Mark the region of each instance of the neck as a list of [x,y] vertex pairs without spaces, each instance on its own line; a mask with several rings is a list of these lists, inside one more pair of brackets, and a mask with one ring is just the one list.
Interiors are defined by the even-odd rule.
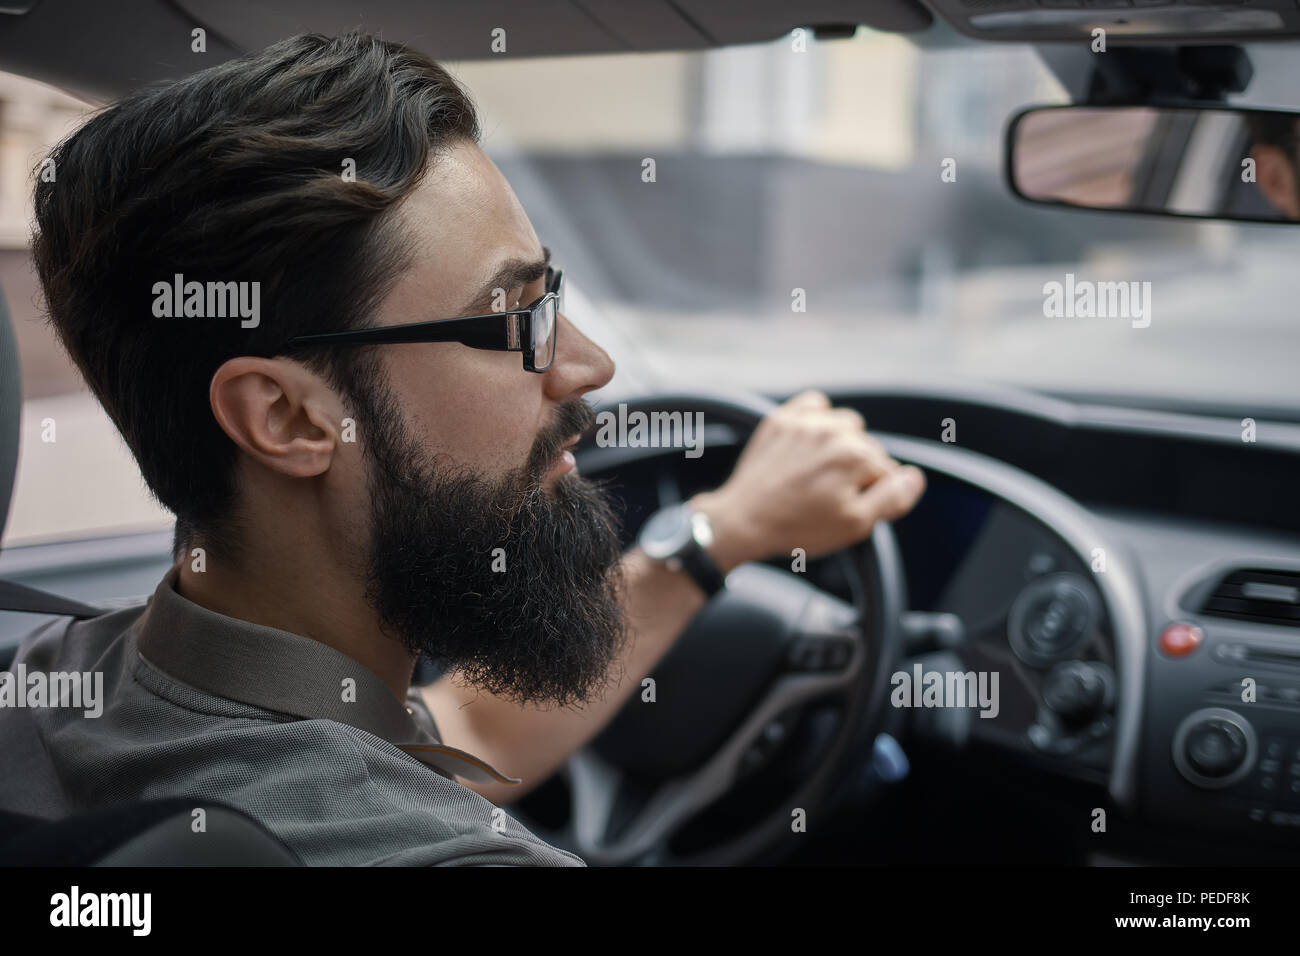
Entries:
[[204,571],[195,571],[192,559],[183,558],[176,588],[183,597],[212,611],[255,624],[276,628],[318,641],[350,657],[380,677],[400,702],[406,699],[416,658],[399,642],[382,633],[376,614],[366,601],[357,575],[331,565],[318,568],[315,561],[304,561],[301,552],[276,554],[273,546],[242,554],[237,565],[209,560]]

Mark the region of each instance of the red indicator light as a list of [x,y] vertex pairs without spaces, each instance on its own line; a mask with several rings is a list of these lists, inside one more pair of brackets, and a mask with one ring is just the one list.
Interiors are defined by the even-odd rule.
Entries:
[[1168,626],[1160,636],[1158,644],[1160,649],[1166,656],[1175,658],[1187,656],[1194,652],[1202,643],[1204,636],[1202,630],[1194,625],[1183,623],[1175,623]]

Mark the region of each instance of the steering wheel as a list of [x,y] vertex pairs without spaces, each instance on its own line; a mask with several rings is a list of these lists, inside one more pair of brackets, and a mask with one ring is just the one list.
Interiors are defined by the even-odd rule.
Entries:
[[[830,556],[841,564],[853,596],[852,605],[812,585],[795,574],[757,563],[740,566],[728,576],[726,589],[704,607],[648,676],[654,680],[652,696],[644,683],[597,739],[570,758],[563,770],[571,796],[568,822],[558,831],[525,821],[539,837],[572,850],[592,865],[734,865],[752,861],[784,840],[799,839],[799,819],[810,834],[827,824],[817,814],[854,755],[867,755],[885,719],[890,675],[901,655],[905,588],[901,559],[890,527],[881,521],[866,540]],[[707,435],[723,426],[740,445],[776,404],[757,396],[700,393],[643,398],[600,411],[703,413]],[[723,824],[724,837],[700,849],[676,850],[669,844],[722,796],[763,779],[761,767],[795,760],[798,778],[757,811]],[[594,448],[590,435],[578,451],[587,473],[601,473],[600,457],[625,451]]]

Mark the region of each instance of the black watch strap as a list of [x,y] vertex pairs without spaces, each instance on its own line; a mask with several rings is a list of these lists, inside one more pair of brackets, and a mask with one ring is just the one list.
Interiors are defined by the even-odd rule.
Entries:
[[725,579],[720,569],[709,553],[693,540],[668,562],[677,561],[681,567],[710,598],[725,588]]

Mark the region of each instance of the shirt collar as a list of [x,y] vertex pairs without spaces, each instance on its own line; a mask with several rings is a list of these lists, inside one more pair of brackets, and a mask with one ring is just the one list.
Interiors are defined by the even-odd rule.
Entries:
[[446,776],[458,776],[475,782],[519,783],[473,755],[444,744],[418,690],[412,688],[405,707],[377,675],[348,656],[314,639],[220,614],[184,598],[175,590],[180,564],[176,565],[162,578],[139,625],[136,650],[146,662],[175,679],[212,695],[302,719],[329,719],[357,728],[391,743],[415,759]]

